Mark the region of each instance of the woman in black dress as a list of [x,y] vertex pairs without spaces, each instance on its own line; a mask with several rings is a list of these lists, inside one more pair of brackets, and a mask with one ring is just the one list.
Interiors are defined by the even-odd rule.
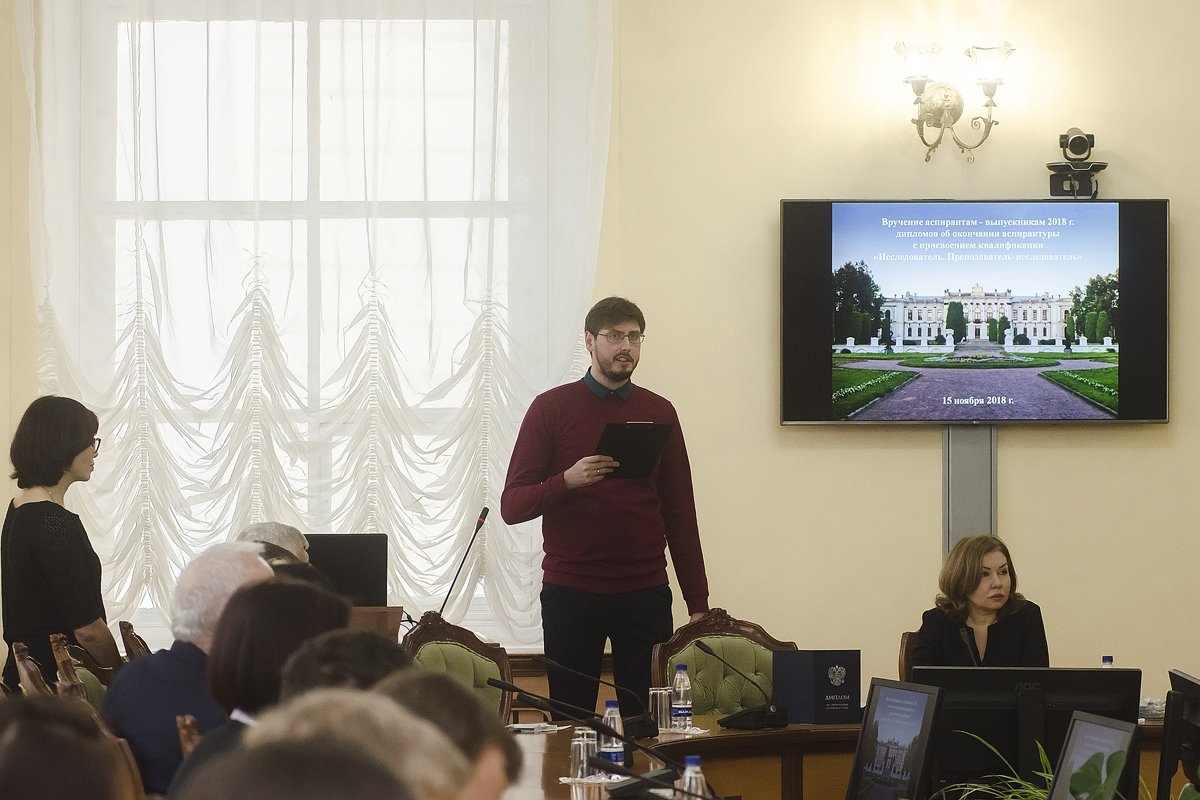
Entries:
[[936,607],[924,612],[916,646],[910,661],[911,666],[1049,666],[1048,647],[1040,608],[1017,592],[1017,577],[1008,548],[998,537],[975,536],[959,540],[950,551],[939,576],[940,592],[935,599]]
[[4,684],[15,689],[18,684],[16,664],[10,648],[13,642],[24,642],[49,683],[58,677],[48,636],[62,632],[71,643],[82,645],[100,666],[116,669],[123,663],[107,621],[101,594],[101,565],[78,516],[63,507],[65,494],[73,483],[90,479],[100,444],[97,416],[77,401],[66,397],[46,396],[35,400],[24,414],[14,434],[10,454],[18,490],[8,508],[0,538],[0,589],[3,606],[3,634],[7,652],[3,673]]

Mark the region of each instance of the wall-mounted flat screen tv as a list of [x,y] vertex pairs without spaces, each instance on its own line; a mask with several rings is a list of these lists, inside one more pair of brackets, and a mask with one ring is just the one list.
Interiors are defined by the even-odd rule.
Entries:
[[1167,200],[1061,201],[864,201],[788,200],[781,201],[781,423],[826,423],[1004,424],[1008,423],[1167,422],[1168,270],[1168,204]]

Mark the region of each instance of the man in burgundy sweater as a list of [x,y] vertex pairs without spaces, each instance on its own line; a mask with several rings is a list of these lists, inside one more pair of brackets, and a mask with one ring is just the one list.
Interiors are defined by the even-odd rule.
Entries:
[[[600,676],[605,640],[611,639],[615,682],[645,701],[650,683],[650,658],[653,645],[671,637],[673,626],[665,551],[668,547],[689,613],[696,620],[708,609],[708,588],[698,530],[689,462],[676,411],[669,401],[629,381],[640,357],[645,320],[637,306],[624,298],[610,297],[598,302],[585,317],[585,343],[591,355],[591,368],[581,380],[552,389],[536,397],[525,417],[511,459],[501,504],[503,519],[511,525],[541,516],[544,542],[542,609],[545,656],[589,675]],[[665,448],[649,478],[608,478],[619,463],[594,452],[607,422],[663,422],[673,426]],[[598,682],[551,669],[548,676],[552,698],[590,710],[596,707]],[[640,713],[643,709],[619,694],[623,717]]]

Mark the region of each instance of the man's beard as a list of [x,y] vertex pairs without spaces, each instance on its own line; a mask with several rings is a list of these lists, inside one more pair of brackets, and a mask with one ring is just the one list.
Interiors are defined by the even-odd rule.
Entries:
[[[609,381],[615,383],[619,383],[629,379],[636,368],[637,362],[631,359],[627,361],[612,358],[607,363],[601,362],[598,363],[601,374]],[[618,365],[622,366],[620,370],[614,369]],[[624,369],[624,365],[628,365],[628,370]]]

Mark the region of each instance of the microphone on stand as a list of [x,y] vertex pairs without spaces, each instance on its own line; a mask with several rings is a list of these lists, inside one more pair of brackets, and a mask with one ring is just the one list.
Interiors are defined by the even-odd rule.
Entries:
[[488,506],[483,506],[476,522],[473,533],[467,548],[454,576],[438,614],[441,616],[452,594],[454,587],[467,559],[478,534],[485,522],[489,512]]
[[697,639],[692,643],[701,651],[715,658],[755,687],[763,696],[766,702],[763,706],[743,710],[717,720],[717,724],[726,728],[753,730],[765,728],[782,728],[788,725],[787,709],[776,705],[762,687],[753,679],[717,653],[703,640]]
[[635,692],[625,687],[619,686],[600,677],[591,675],[562,664],[543,655],[535,655],[533,660],[550,668],[556,669],[612,687],[618,692],[632,698],[642,710],[639,714],[625,718],[623,722],[626,735],[636,739],[654,738],[659,735],[659,727],[656,722],[651,716],[645,705]]
[[[674,770],[670,769],[656,770],[648,773],[642,774],[623,766],[609,761],[599,756],[594,755],[588,757],[588,764],[598,770],[613,774],[622,775],[654,788],[671,790],[676,793],[705,800],[711,800],[716,795],[710,794],[701,794],[680,789],[675,787],[674,782],[678,777]],[[623,781],[605,786],[611,797],[624,797],[635,796],[628,793],[612,794],[613,788],[619,789],[628,782]],[[649,796],[657,799],[661,796],[647,792],[636,796]]]
[[574,705],[550,698],[532,694],[512,683],[495,678],[488,678],[486,683],[490,686],[512,693],[523,702],[532,707],[551,714],[561,714],[571,720],[590,727],[590,723],[583,722],[581,718],[585,718],[593,720],[599,719],[601,715]]
[[974,666],[979,667],[980,665],[971,646],[968,630],[965,626],[959,629],[960,638],[963,642]]

